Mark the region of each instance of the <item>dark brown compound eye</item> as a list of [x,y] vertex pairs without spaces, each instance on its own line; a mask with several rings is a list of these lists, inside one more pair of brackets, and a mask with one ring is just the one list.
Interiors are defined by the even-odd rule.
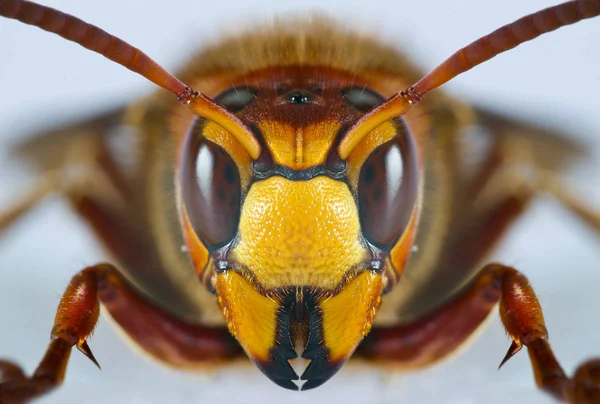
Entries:
[[193,133],[188,136],[184,147],[181,170],[181,183],[183,202],[191,224],[198,237],[212,250],[216,249],[230,242],[236,234],[240,211],[241,186],[238,168],[228,154],[220,147]]
[[410,219],[417,195],[418,181],[418,170],[416,152],[410,135],[406,129],[390,141],[376,149],[368,158],[363,165],[360,174],[358,187],[359,211],[363,233],[369,242],[382,249],[389,250],[396,242],[403,233]]
[[346,101],[353,107],[360,112],[365,113],[385,101],[385,97],[371,89],[367,87],[349,87],[342,90],[342,94]]
[[252,103],[257,98],[257,90],[250,87],[233,87],[222,92],[212,99],[216,102],[223,106],[233,113],[236,113],[242,110]]

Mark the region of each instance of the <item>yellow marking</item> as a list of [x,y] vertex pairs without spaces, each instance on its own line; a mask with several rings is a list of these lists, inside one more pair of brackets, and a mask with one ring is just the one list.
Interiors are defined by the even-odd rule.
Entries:
[[209,258],[209,252],[196,234],[190,222],[185,205],[181,202],[180,212],[184,238],[187,249],[197,274],[201,276],[207,265]]
[[277,321],[277,313],[280,306],[279,302],[262,295],[247,281],[238,273],[231,270],[217,276],[216,287],[219,303],[225,316],[229,330],[242,346],[248,355],[256,360],[265,361],[270,360],[269,351],[275,344]]
[[369,331],[380,303],[380,297],[382,289],[382,276],[367,270],[359,275],[353,280],[337,295],[323,301],[320,305],[322,312],[322,319],[324,346],[330,350],[330,361],[341,361],[347,359],[354,351],[360,342]]
[[240,143],[253,159],[257,159],[261,153],[261,147],[258,141],[252,132],[235,116],[222,107],[215,103],[209,98],[202,94],[198,96],[194,97],[188,105],[188,108],[197,115],[207,119],[223,128]]
[[342,124],[334,120],[328,120],[320,122],[304,127],[293,127],[287,124],[272,120],[265,120],[260,122],[257,126],[260,131],[271,154],[275,163],[294,169],[299,170],[319,165],[324,163],[331,149]]
[[390,260],[399,278],[400,278],[411,254],[414,243],[416,228],[420,211],[419,210],[420,204],[418,199],[417,199],[414,206],[408,225],[400,238],[392,248],[390,252]]
[[378,127],[392,119],[403,115],[409,111],[412,104],[399,93],[394,96],[378,107],[373,111],[365,115],[352,127],[348,131],[344,136],[338,147],[339,154],[342,159],[346,159],[349,155],[360,143],[370,133]]
[[297,129],[296,130],[296,157],[295,162],[298,163],[302,163],[304,162],[303,149],[303,128],[299,128]]
[[213,122],[207,122],[203,129],[202,135],[225,150],[230,157],[231,157],[238,168],[240,173],[240,179],[243,190],[249,182],[251,175],[251,158],[246,149],[241,145],[239,141],[228,132],[220,126]]
[[352,151],[348,157],[348,178],[352,189],[357,190],[360,171],[363,165],[372,152],[380,146],[392,139],[398,134],[395,125],[391,122],[385,122],[365,136],[360,142]]
[[346,183],[319,176],[308,181],[293,181],[277,176],[253,184],[243,204],[239,225],[239,242],[231,251],[231,259],[251,271],[257,280],[264,288],[273,289],[286,286],[303,285],[315,286],[330,290],[339,284],[348,270],[361,264],[370,252],[359,242],[360,224],[355,201]]

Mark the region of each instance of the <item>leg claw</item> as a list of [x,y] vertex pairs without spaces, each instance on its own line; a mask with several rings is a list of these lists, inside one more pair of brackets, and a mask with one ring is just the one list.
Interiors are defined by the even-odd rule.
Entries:
[[86,341],[82,341],[84,342],[76,344],[77,349],[87,357],[101,370],[101,367],[97,361],[90,348]]
[[522,349],[523,344],[514,340],[513,341],[505,356],[498,367],[498,370],[511,358]]

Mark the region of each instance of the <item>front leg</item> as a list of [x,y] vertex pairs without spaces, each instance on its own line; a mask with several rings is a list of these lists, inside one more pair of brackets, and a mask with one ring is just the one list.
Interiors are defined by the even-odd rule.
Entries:
[[527,347],[537,385],[560,401],[581,404],[600,403],[600,359],[592,359],[579,366],[572,378],[567,377],[554,355],[548,340],[548,334],[539,302],[526,277],[513,268],[497,264],[489,264],[483,268],[475,280],[450,302],[412,323],[386,327],[374,327],[358,349],[356,355],[405,368],[423,367],[442,359],[457,349],[480,325],[495,305],[499,303],[500,318],[506,330],[513,341],[500,367],[523,347]]
[[85,269],[73,277],[59,304],[51,334],[51,340],[45,355],[31,377],[27,377],[20,367],[10,362],[0,360],[0,404],[23,403],[47,393],[62,383],[72,347],[76,347],[97,365],[98,364],[86,342],[97,322],[101,302],[119,324],[141,347],[160,360],[176,366],[191,366],[206,363],[220,361],[243,355],[241,349],[225,328],[219,327],[213,328],[187,324],[152,306],[139,297],[127,284],[115,267],[109,264],[100,264]]
[[501,366],[524,346],[528,347],[528,352],[531,362],[535,379],[538,386],[559,400],[571,403],[584,404],[600,403],[600,358],[592,359],[584,363],[577,368],[572,378],[567,377],[552,351],[548,338],[548,333],[540,304],[533,290],[525,276],[512,268],[496,264],[491,264],[488,270],[496,273],[500,284],[500,317],[506,330],[513,341],[508,351],[500,365]]
[[96,276],[101,270],[101,266],[85,269],[75,276],[67,288],[59,304],[51,334],[51,340],[45,355],[31,377],[27,377],[17,365],[6,361],[0,361],[0,403],[21,403],[44,394],[62,383],[72,347],[75,346],[98,365],[86,341],[98,320],[100,308],[97,296],[98,281]]

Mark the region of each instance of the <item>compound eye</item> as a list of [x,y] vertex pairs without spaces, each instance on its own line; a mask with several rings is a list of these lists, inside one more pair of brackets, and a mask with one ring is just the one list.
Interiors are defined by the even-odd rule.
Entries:
[[390,250],[406,229],[412,213],[416,199],[418,183],[418,170],[415,151],[411,137],[407,132],[397,136],[392,140],[376,149],[365,162],[361,170],[358,187],[359,211],[363,233],[369,242],[378,247],[385,250]]
[[257,95],[257,90],[250,87],[233,87],[222,92],[212,99],[217,103],[223,106],[233,113],[237,113],[245,108],[253,102]]
[[241,185],[239,173],[237,167],[229,155],[220,147],[191,132],[184,147],[181,171],[181,177],[182,199],[191,224],[198,237],[212,250],[222,247],[231,241],[236,234],[240,211],[241,195]]
[[385,101],[385,97],[371,89],[366,87],[350,87],[342,90],[342,94],[348,103],[350,105],[360,112],[366,113],[371,109]]

